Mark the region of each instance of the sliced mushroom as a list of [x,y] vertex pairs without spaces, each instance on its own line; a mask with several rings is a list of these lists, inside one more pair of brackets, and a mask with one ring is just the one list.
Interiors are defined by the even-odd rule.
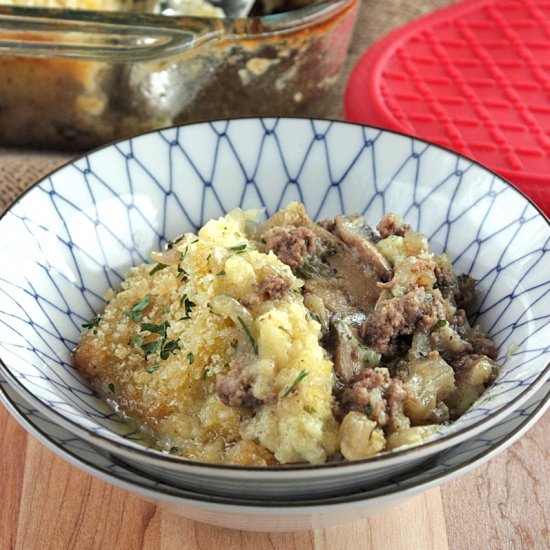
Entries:
[[347,384],[356,379],[359,374],[367,367],[373,368],[379,365],[381,355],[362,344],[354,333],[353,329],[346,323],[339,320],[333,321],[333,354],[334,368],[339,378],[340,382]]
[[349,246],[355,249],[361,258],[373,267],[382,281],[387,281],[391,279],[392,275],[392,267],[376,246],[376,234],[361,215],[356,214],[345,216],[336,216],[335,221],[335,230],[338,236]]

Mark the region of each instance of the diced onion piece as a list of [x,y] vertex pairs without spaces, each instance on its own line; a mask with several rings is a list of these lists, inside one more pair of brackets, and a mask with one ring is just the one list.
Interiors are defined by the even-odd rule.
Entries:
[[387,449],[389,450],[408,445],[417,445],[423,443],[426,439],[439,432],[442,428],[438,425],[428,425],[424,426],[417,426],[408,428],[394,432],[387,437]]
[[382,451],[385,447],[385,438],[382,430],[376,426],[378,426],[376,422],[368,418],[363,414],[356,411],[351,411],[345,417],[340,427],[338,439],[341,453],[346,459],[355,460],[370,457]]
[[438,354],[434,353],[427,357],[413,361],[409,365],[410,378],[403,384],[409,395],[404,403],[405,414],[409,417],[413,425],[432,423],[434,415],[438,416],[437,408],[442,405],[441,401],[453,392],[455,388],[454,381],[454,372],[451,366],[444,361]]
[[245,324],[249,325],[253,320],[252,316],[246,308],[235,299],[227,295],[221,295],[213,298],[210,303],[210,306],[213,312],[223,317],[229,317],[236,325],[240,325],[239,316]]
[[151,258],[156,262],[166,265],[176,265],[179,263],[180,255],[180,251],[174,248],[163,251],[151,251]]

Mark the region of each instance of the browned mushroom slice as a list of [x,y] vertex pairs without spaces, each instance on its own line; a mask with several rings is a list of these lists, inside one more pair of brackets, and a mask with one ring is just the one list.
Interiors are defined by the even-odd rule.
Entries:
[[347,384],[355,380],[360,373],[367,367],[373,368],[379,365],[380,361],[380,354],[362,344],[354,333],[353,329],[346,323],[342,321],[335,321],[333,324],[333,354],[334,368],[339,378],[340,382]]
[[373,266],[381,280],[386,281],[390,280],[392,276],[392,268],[388,261],[378,249],[375,243],[376,235],[372,229],[361,215],[356,214],[345,216],[336,216],[335,221],[335,229],[338,236],[349,246],[355,249],[359,255],[364,261]]

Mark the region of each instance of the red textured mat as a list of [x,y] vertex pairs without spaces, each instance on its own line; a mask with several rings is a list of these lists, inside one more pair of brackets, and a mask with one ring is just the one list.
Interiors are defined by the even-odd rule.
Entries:
[[345,111],[347,120],[380,126],[407,133],[445,146],[479,162],[498,173],[523,191],[550,216],[550,0],[466,0],[413,22],[391,33],[368,50],[360,60],[350,76],[345,95]]

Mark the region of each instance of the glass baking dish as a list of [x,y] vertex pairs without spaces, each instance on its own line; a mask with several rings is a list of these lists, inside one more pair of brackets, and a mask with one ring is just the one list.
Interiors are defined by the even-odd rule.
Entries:
[[133,134],[174,124],[222,117],[288,115],[323,116],[328,92],[337,79],[348,49],[360,0],[328,0],[283,13],[240,19],[169,16],[140,13],[9,7],[0,5],[0,145],[6,145],[81,151]]

